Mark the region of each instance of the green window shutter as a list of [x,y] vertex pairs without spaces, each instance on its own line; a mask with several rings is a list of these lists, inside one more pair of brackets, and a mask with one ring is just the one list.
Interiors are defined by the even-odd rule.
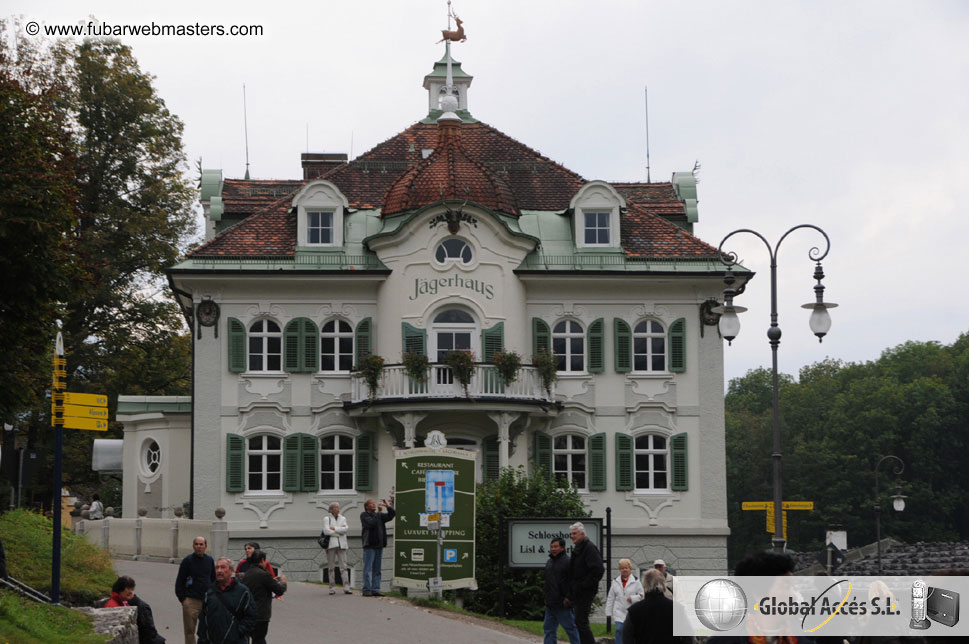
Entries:
[[291,321],[285,326],[283,335],[284,345],[284,370],[291,373],[302,372],[300,361],[301,354],[300,347],[300,319],[298,318]]
[[634,458],[632,437],[622,434],[615,435],[616,477],[616,491],[630,491],[634,489],[633,470],[633,462]]
[[615,369],[616,373],[626,373],[632,371],[632,334],[630,326],[626,321],[620,318],[614,318],[614,337]]
[[227,452],[226,453],[226,492],[245,492],[245,440],[242,436],[234,434],[228,434],[226,437]]
[[588,357],[588,373],[602,373],[604,370],[604,323],[601,317],[589,325],[587,333]]
[[680,318],[671,324],[668,333],[669,355],[669,371],[677,373],[682,373],[686,371],[685,365],[686,363],[686,327],[685,318]]
[[372,472],[373,457],[374,453],[373,444],[373,438],[371,434],[362,434],[356,438],[356,491],[371,491],[373,487]]
[[671,464],[672,474],[671,478],[672,482],[671,489],[674,491],[688,491],[688,464],[687,433],[681,433],[672,436],[670,440],[671,450]]
[[303,371],[311,373],[318,371],[319,351],[319,331],[315,323],[310,318],[301,318],[300,322],[301,364]]
[[300,450],[300,485],[301,491],[308,492],[317,492],[319,489],[318,478],[318,457],[317,440],[315,436],[308,434],[299,434]]
[[245,327],[241,321],[235,318],[227,318],[227,325],[228,359],[229,371],[235,373],[241,373],[246,371],[246,331]]
[[408,352],[420,354],[426,354],[426,329],[420,329],[409,324],[410,323],[402,322],[402,352]]
[[504,347],[503,334],[503,322],[499,322],[489,329],[482,330],[482,338],[481,342],[482,350],[482,354],[481,358],[482,362],[492,362],[494,354],[502,351]]
[[606,480],[606,471],[607,467],[606,460],[606,433],[600,433],[594,435],[589,438],[589,461],[590,465],[589,482],[589,487],[590,491],[603,491],[607,489]]
[[296,492],[300,491],[300,434],[294,434],[284,438],[283,463],[283,490],[289,492]]
[[549,326],[543,319],[537,317],[532,319],[533,354],[537,354],[543,351],[551,354],[551,334]]
[[484,478],[487,480],[498,480],[500,470],[499,461],[499,442],[497,434],[485,438],[483,442],[483,460]]
[[535,460],[536,468],[544,470],[545,475],[550,478],[552,477],[552,441],[549,435],[542,432],[535,432]]
[[371,317],[366,317],[357,324],[355,332],[355,343],[356,347],[355,360],[358,365],[360,360],[373,352],[373,322]]

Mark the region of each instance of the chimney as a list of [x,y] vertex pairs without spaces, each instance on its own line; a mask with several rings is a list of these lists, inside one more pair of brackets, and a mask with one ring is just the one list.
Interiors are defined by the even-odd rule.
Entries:
[[336,167],[347,162],[349,156],[345,153],[301,153],[301,161],[303,172],[303,180],[308,181],[317,178]]

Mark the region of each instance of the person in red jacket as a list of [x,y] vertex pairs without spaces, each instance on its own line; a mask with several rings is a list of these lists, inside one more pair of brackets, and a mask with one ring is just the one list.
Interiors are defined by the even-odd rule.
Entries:
[[137,625],[139,637],[139,644],[164,644],[165,638],[158,633],[154,623],[153,614],[150,605],[135,595],[135,581],[130,576],[120,576],[113,585],[109,600],[105,603],[104,608],[131,606],[137,608]]

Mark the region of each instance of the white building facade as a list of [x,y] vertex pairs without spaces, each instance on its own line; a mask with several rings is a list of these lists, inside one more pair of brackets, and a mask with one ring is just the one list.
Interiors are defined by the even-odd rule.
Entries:
[[[163,402],[128,399],[125,453],[144,456],[154,440],[157,465],[125,478],[126,499],[145,499],[146,480],[180,481],[190,498],[169,498],[150,512],[169,517],[172,508],[188,501],[196,519],[225,508],[231,548],[256,539],[292,579],[318,578],[325,556],[314,543],[329,503],[339,501],[356,537],[364,499],[392,495],[394,448],[420,447],[429,431],[442,431],[450,446],[477,452],[480,481],[496,476],[501,467],[543,469],[563,484],[576,486],[594,517],[612,508],[613,558],[628,557],[643,568],[659,557],[680,574],[717,574],[726,572],[726,513],[722,343],[711,308],[721,293],[723,269],[715,249],[692,235],[697,218],[695,178],[678,172],[669,183],[613,183],[585,179],[470,115],[467,100],[471,78],[447,55],[424,80],[432,110],[424,119],[352,161],[341,155],[303,154],[304,178],[292,181],[230,180],[209,169],[203,173],[202,202],[207,218],[207,241],[169,271],[170,283],[194,331],[194,383],[189,426],[177,421],[165,434]],[[476,363],[467,390],[443,360],[453,350],[473,351]],[[504,383],[491,360],[500,350],[518,352],[524,363],[515,382]],[[426,355],[431,363],[426,383],[412,377],[402,363],[407,352]],[[375,390],[355,370],[371,354],[386,362]],[[547,388],[531,357],[546,351],[554,356],[558,379]],[[458,104],[436,108],[449,63]],[[361,554],[351,541],[351,563],[358,568]]]

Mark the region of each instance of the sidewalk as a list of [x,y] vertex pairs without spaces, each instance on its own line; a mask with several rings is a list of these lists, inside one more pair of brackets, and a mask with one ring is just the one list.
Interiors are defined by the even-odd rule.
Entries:
[[[357,590],[351,597],[343,594],[327,595],[328,588],[322,585],[299,582],[291,582],[284,601],[275,601],[267,641],[291,644],[316,644],[322,641],[354,642],[363,641],[373,644],[394,644],[401,642],[500,644],[518,644],[541,641],[538,636],[515,635],[431,613],[402,600],[363,597]],[[174,583],[178,568],[175,564],[132,561],[116,559],[114,563],[117,573],[132,576],[136,582],[136,594],[151,605],[159,632],[172,644],[183,643],[181,610],[174,593]]]

